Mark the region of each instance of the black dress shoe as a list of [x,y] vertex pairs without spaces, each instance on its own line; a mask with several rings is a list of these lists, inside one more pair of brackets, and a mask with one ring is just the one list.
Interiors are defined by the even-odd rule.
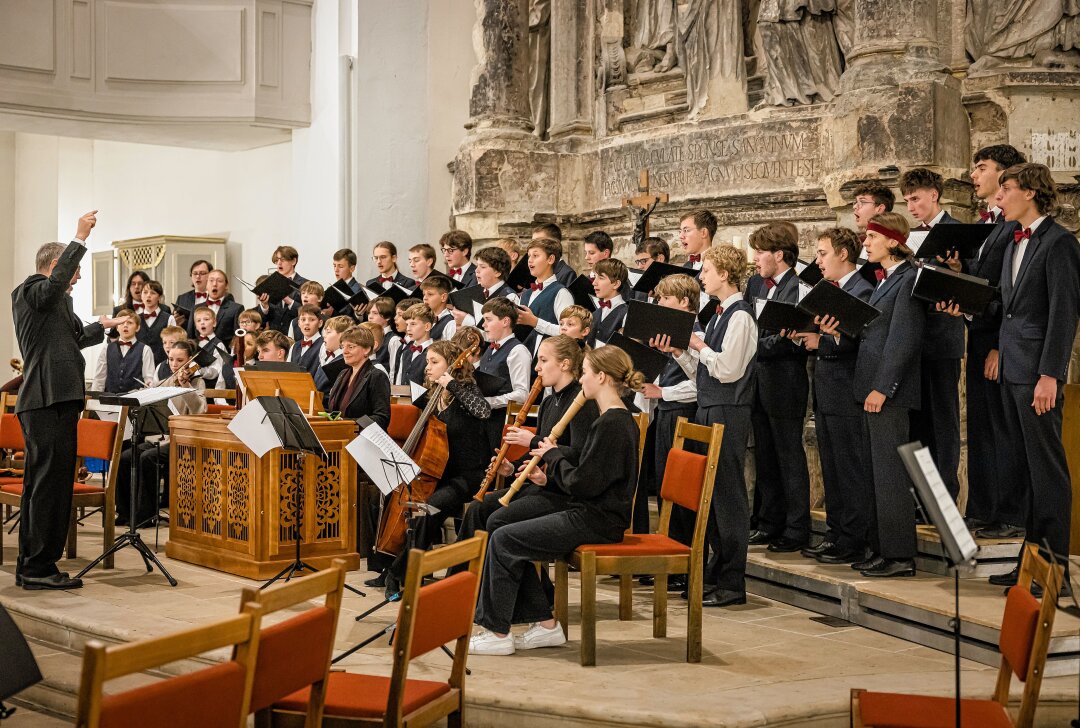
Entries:
[[638,577],[638,581],[640,585],[645,586],[653,586],[655,582],[654,576],[648,575]]
[[681,591],[688,588],[688,583],[685,575],[674,575],[672,574],[667,576],[668,588],[667,586],[668,591]]
[[827,539],[824,539],[815,546],[804,548],[800,551],[801,555],[808,558],[815,558],[816,556],[833,548],[835,543]]
[[964,522],[966,527],[973,532],[986,527],[993,525],[989,522],[975,517],[965,517]]
[[768,551],[776,553],[790,553],[799,551],[807,546],[806,541],[781,537],[769,542]]
[[859,571],[866,569],[872,569],[880,567],[885,560],[883,557],[872,554],[863,560],[854,562],[850,565],[852,569]]
[[22,588],[25,590],[65,590],[81,588],[83,584],[82,580],[77,578],[71,578],[67,573],[59,573],[45,577],[34,577],[22,576]]
[[15,577],[15,586],[17,587],[21,587],[23,582],[22,581],[22,577],[20,574],[16,574]]
[[749,545],[763,545],[775,540],[774,536],[764,531],[758,530],[752,530],[749,535],[749,539],[748,541]]
[[865,577],[878,577],[882,578],[897,577],[911,577],[915,576],[915,565],[914,560],[902,560],[882,559],[881,565],[874,568],[861,570],[860,574]]
[[[714,585],[705,583],[704,582],[702,591],[703,595],[707,595],[718,588]],[[683,589],[680,594],[680,598],[687,600],[688,598],[688,585],[684,584]]]
[[838,546],[834,547],[816,555],[816,560],[824,564],[850,564],[863,558],[863,551],[859,549],[848,549]]
[[975,535],[979,538],[994,539],[1004,539],[1023,538],[1026,532],[1023,527],[1005,523],[994,526],[989,526],[978,530]]
[[729,590],[718,588],[705,595],[703,599],[702,605],[706,607],[722,607],[734,605],[745,604],[746,600],[745,592]]
[[1005,573],[992,575],[988,578],[988,582],[992,585],[1010,587],[1017,584],[1018,581],[1019,571],[1018,567],[1014,567],[1014,569]]
[[381,572],[378,576],[365,580],[364,584],[369,587],[376,588],[383,588],[386,584],[386,572]]

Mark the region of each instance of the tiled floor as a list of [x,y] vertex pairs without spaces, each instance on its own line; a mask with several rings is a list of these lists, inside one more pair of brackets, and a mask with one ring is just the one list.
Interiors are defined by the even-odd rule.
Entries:
[[[831,627],[813,620],[814,613],[751,596],[746,606],[706,611],[704,619],[704,655],[700,666],[684,663],[686,603],[671,595],[668,639],[651,638],[651,591],[636,589],[633,622],[618,622],[616,583],[603,581],[599,590],[598,668],[582,668],[578,663],[575,580],[572,576],[570,645],[504,657],[471,657],[472,676],[468,679],[471,725],[507,725],[507,715],[515,715],[514,725],[583,725],[591,720],[610,725],[698,726],[703,725],[847,725],[846,708],[850,687],[951,694],[953,656],[856,626]],[[165,558],[180,586],[171,589],[159,573],[146,574],[138,555],[129,549],[118,554],[116,570],[92,572],[84,589],[67,593],[26,592],[13,587],[14,549],[9,541],[0,572],[0,603],[29,618],[39,618],[110,638],[129,639],[165,632],[236,612],[240,589],[255,582]],[[396,617],[396,606],[388,605],[359,624],[353,618],[381,599],[372,589],[364,599],[346,591],[336,644],[340,651],[383,629]],[[1073,677],[1046,679],[1039,723],[1049,726],[1075,708],[1078,681]],[[389,672],[390,651],[383,638],[336,665],[351,671]],[[996,670],[966,660],[963,665],[964,693],[988,697],[993,688]],[[416,661],[411,677],[436,678],[446,675],[449,659],[437,650]],[[80,551],[89,557],[100,548],[100,538],[89,528],[80,534]],[[359,587],[366,574],[353,572],[347,582]],[[75,572],[87,561],[81,558],[62,567]],[[50,679],[50,658],[43,654],[43,668]]]

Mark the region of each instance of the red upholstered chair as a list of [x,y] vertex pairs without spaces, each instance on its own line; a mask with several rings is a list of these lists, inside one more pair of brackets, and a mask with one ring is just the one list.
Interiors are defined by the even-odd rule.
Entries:
[[[582,545],[566,558],[556,562],[556,591],[555,616],[568,632],[568,563],[580,571],[581,591],[581,665],[595,666],[596,579],[598,574],[625,576],[637,574],[654,574],[653,637],[666,637],[667,613],[667,574],[687,574],[689,590],[687,641],[687,662],[701,662],[701,616],[704,540],[724,427],[718,424],[708,427],[689,423],[685,417],[679,417],[673,445],[668,457],[661,489],[663,503],[658,532],[654,534],[627,534],[621,543]],[[697,513],[691,546],[687,546],[668,537],[672,505],[677,504]],[[684,446],[687,440],[707,444],[707,453],[703,455],[687,451]],[[621,619],[626,604],[620,603]]]
[[[255,603],[244,613],[224,620],[160,637],[107,647],[98,641],[89,641],[85,647],[76,721],[77,728],[140,728],[150,725],[161,728],[245,728],[257,649],[260,611]],[[226,662],[122,692],[104,695],[104,682],[229,646],[235,646],[235,657]]]
[[[487,538],[485,531],[472,538],[427,552],[413,549],[410,553],[394,641],[393,671],[389,678],[355,673],[331,672],[327,681],[323,717],[328,725],[351,724],[418,727],[432,724],[447,716],[450,728],[460,727],[464,722],[464,679],[468,648]],[[410,660],[454,641],[452,666],[448,681],[415,680],[407,678]],[[311,690],[306,688],[274,704],[274,724],[281,719],[303,715],[307,711]],[[466,562],[468,569],[421,587],[423,577]]]
[[[75,558],[77,554],[77,516],[79,508],[102,508],[102,513],[105,550],[112,546],[115,536],[115,485],[118,472],[124,432],[123,427],[112,421],[91,419],[85,415],[78,422],[76,450],[77,457],[76,472],[86,458],[96,458],[108,461],[109,465],[105,480],[97,482],[78,482],[73,480],[73,495],[67,546],[67,558]],[[21,480],[17,483],[0,484],[0,504],[18,505],[21,499],[23,486]],[[10,430],[9,421],[3,418],[15,415],[1,415],[0,427],[5,433]],[[103,568],[113,568],[114,558],[111,554],[103,562]],[[127,408],[121,408],[118,422],[126,422]],[[2,563],[3,529],[0,529],[0,563]]]
[[[1035,544],[1026,544],[1017,586],[1009,590],[999,639],[999,648],[1002,658],[993,699],[961,699],[961,721],[963,725],[984,728],[1029,728],[1033,725],[1056,609],[1056,601],[1063,579],[1063,566],[1051,566],[1040,554]],[[950,728],[955,725],[956,704],[954,698],[874,692],[854,688],[851,693],[851,723],[854,728]],[[1014,722],[1008,710],[1009,690],[1013,674],[1025,684],[1018,715]],[[1029,592],[1033,580],[1043,586],[1044,595],[1041,603]]]
[[411,404],[391,404],[391,416],[387,434],[400,445],[404,444],[419,419],[420,411],[417,407]]
[[333,650],[346,570],[344,560],[335,560],[330,568],[291,580],[264,591],[248,587],[241,592],[241,613],[255,603],[261,607],[263,616],[322,597],[323,603],[309,608],[285,620],[261,629],[249,710],[257,715],[256,724],[266,724],[270,718],[270,707],[277,701],[303,688],[310,688],[312,692],[304,724],[306,728],[321,726],[325,686]]

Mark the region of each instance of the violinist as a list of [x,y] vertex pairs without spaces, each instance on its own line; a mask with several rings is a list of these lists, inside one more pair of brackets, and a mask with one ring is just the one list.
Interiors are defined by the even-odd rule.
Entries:
[[369,359],[374,346],[372,331],[362,327],[352,327],[339,335],[342,356],[348,368],[341,372],[330,390],[327,402],[327,410],[341,412],[343,418],[358,419],[365,416],[369,417],[384,430],[390,425],[390,384],[387,375],[376,367]]
[[[137,495],[137,522],[139,526],[152,525],[158,509],[158,480],[159,464],[165,464],[160,470],[166,479],[164,493],[169,493],[167,488],[169,448],[167,434],[159,439],[152,436],[135,446],[138,459],[139,491]],[[167,362],[170,372],[166,377],[155,376],[150,383],[151,387],[166,384],[195,389],[193,393],[174,398],[171,402],[178,414],[200,414],[206,411],[207,403],[202,393],[205,389],[205,384],[189,363],[198,349],[193,341],[185,339],[176,341],[169,350]],[[130,518],[130,480],[132,449],[128,447],[122,452],[117,473],[116,526],[127,526]]]
[[[458,360],[464,349],[449,341],[436,341],[426,349],[426,384],[430,390],[437,385],[443,388],[435,407],[435,416],[445,425],[448,455],[443,474],[427,502],[437,513],[425,517],[416,536],[416,547],[426,549],[437,540],[446,518],[459,514],[463,506],[470,502],[484,476],[487,462],[488,443],[484,435],[484,421],[490,416],[491,408],[475,383],[471,363],[462,360],[458,369],[451,371],[451,364]],[[384,577],[387,594],[395,594],[405,573],[405,551],[401,552]]]
[[[639,436],[637,425],[621,399],[628,389],[639,390],[643,383],[642,373],[635,371],[629,355],[614,345],[586,352],[580,382],[584,397],[595,402],[600,413],[592,426],[576,463],[547,437],[531,453],[540,457],[548,470],[534,481],[539,486],[556,479],[571,496],[565,510],[501,527],[491,535],[474,620],[482,629],[471,638],[469,649],[472,654],[511,655],[517,650],[561,645],[566,642],[561,627],[552,617],[551,606],[533,562],[559,558],[585,543],[614,543],[620,541],[630,523],[633,492],[637,479]],[[536,623],[518,638],[510,634],[512,623]]]
[[[581,375],[584,353],[577,340],[565,335],[547,338],[540,344],[535,369],[543,386],[551,389],[551,393],[542,400],[537,418],[538,424],[536,433],[524,428],[512,427],[507,431],[505,442],[532,450],[539,446],[555,424],[561,419],[581,390],[578,380]],[[492,533],[501,526],[564,510],[569,505],[570,493],[553,472],[545,486],[535,484],[545,475],[533,470],[528,482],[505,508],[497,500],[507,493],[508,488],[486,493],[481,502],[473,503],[467,510],[458,533],[458,540],[469,538],[482,529]],[[558,448],[570,462],[577,463],[589,432],[599,413],[596,403],[590,399],[573,418],[558,442]],[[497,474],[507,477],[520,473],[528,459],[524,457],[519,464],[503,459]]]

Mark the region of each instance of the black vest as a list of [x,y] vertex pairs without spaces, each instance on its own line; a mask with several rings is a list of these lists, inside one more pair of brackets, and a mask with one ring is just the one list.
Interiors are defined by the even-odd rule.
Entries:
[[495,394],[495,396],[506,394],[513,390],[509,368],[507,362],[509,355],[514,348],[523,345],[517,339],[512,336],[496,351],[492,350],[489,345],[477,366],[478,371],[502,378],[505,383]]
[[142,342],[136,341],[125,355],[121,354],[119,341],[108,344],[106,352],[106,372],[105,391],[111,393],[121,393],[143,387],[136,379],[141,379],[143,351],[147,347]]
[[[738,405],[751,405],[753,400],[753,375],[756,356],[756,352],[739,380],[732,383],[722,383],[710,375],[704,364],[698,363],[697,377],[698,401],[700,406]],[[723,341],[732,315],[738,311],[743,311],[752,316],[752,306],[743,300],[739,300],[724,310],[723,314],[718,317],[714,314],[707,327],[705,341],[709,348],[718,352],[723,350]]]
[[[672,355],[668,354],[668,362],[661,374],[658,380],[658,384],[661,388],[674,386],[688,380],[689,378]],[[695,406],[693,402],[683,402],[669,401],[662,399],[657,400],[656,409],[659,411],[666,411],[692,408]]]
[[606,314],[602,320],[599,320],[599,316],[602,309],[598,308],[594,315],[594,321],[596,321],[593,327],[592,338],[592,343],[598,341],[606,343],[611,335],[623,327],[628,308],[625,302],[613,308]]
[[452,315],[448,313],[444,315],[440,314],[430,332],[430,338],[436,341],[442,340],[444,331],[449,322],[454,320]]
[[407,385],[411,382],[415,382],[422,385],[425,379],[426,359],[427,347],[421,352],[414,353],[408,344],[403,347],[404,350],[397,373],[397,384]]

